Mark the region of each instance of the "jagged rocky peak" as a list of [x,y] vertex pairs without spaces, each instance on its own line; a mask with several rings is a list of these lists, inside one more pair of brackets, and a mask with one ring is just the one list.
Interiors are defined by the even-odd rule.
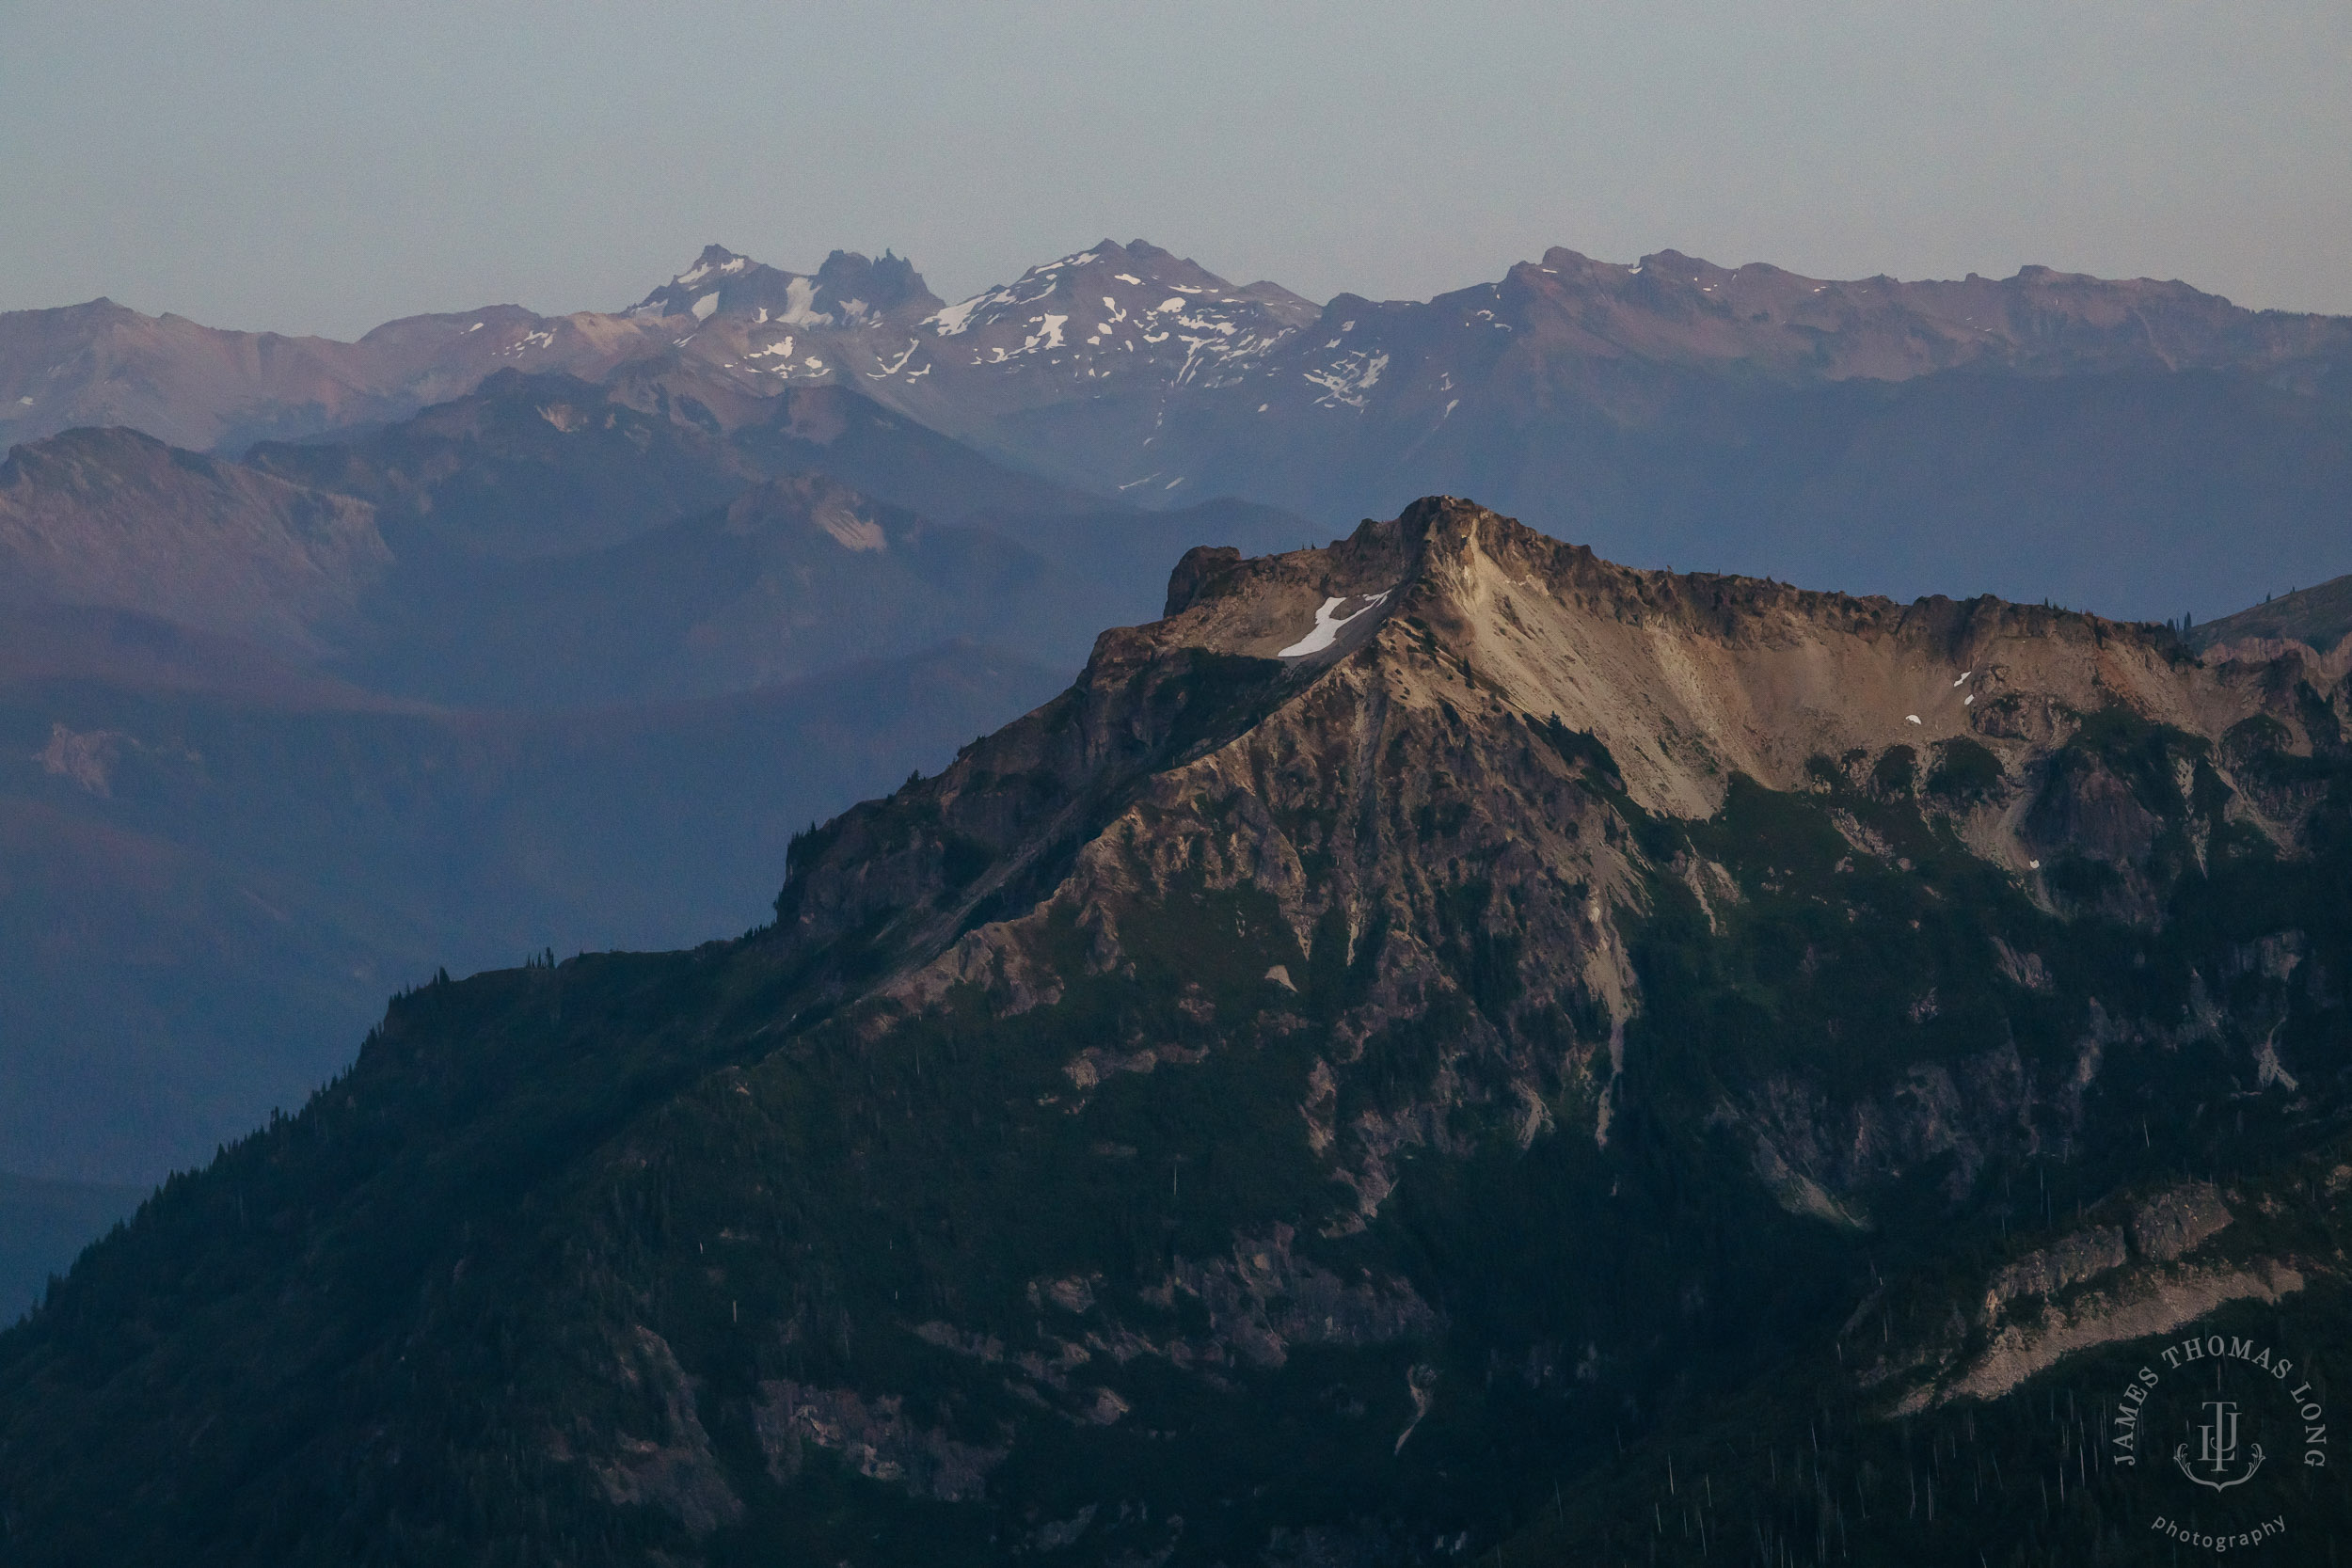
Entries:
[[[872,259],[859,253],[835,249],[829,254],[816,275],[818,298],[831,306],[836,304],[844,319],[888,316],[909,307],[933,311],[943,303],[930,291],[911,261],[886,250],[881,259]],[[852,301],[864,306],[863,311],[851,309]]]
[[[2053,772],[2051,758],[2097,722],[2215,740],[2267,714],[2280,747],[2311,746],[2290,671],[2199,664],[2167,629],[1993,600],[1859,598],[1751,578],[1624,568],[1461,499],[1433,497],[1327,547],[1245,561],[1232,549],[1195,548],[1175,568],[1162,622],[1104,633],[1080,681],[1052,705],[974,747],[942,777],[840,819],[797,856],[780,911],[834,934],[893,908],[915,966],[977,917],[1065,898],[1081,910],[1111,907],[1137,841],[1204,834],[1215,848],[1168,850],[1169,864],[1216,864],[1284,898],[1301,933],[1327,915],[1333,893],[1304,871],[1347,844],[1341,864],[1388,864],[1394,890],[1427,846],[1422,819],[1486,822],[1495,844],[1549,842],[1549,787],[1523,759],[1532,734],[1545,736],[1567,769],[1599,768],[1634,815],[1695,823],[1715,817],[1741,778],[1774,792],[1936,792],[1972,854],[2028,884],[2060,852],[2113,863],[2117,911],[2146,912],[2148,852],[2170,832],[2164,804],[2092,756]],[[2237,797],[2233,819],[2283,848],[2297,842],[2296,810],[2221,766],[2215,780]],[[910,994],[927,995],[999,959],[993,938],[971,933]],[[1631,885],[1631,862],[1565,843],[1556,850],[1597,885]],[[1200,817],[1200,804],[1241,792],[1271,813],[1249,833]],[[996,868],[961,880],[941,871],[950,842]],[[1115,852],[1117,801],[1153,803]],[[1291,810],[1340,816],[1316,833],[1279,826]],[[943,825],[935,840],[904,831],[909,810]],[[1396,907],[1392,919],[1435,933],[1431,911]],[[1073,862],[1070,836],[1082,818],[1097,837]]]
[[2165,630],[1986,598],[1959,602],[1936,596],[1911,603],[1808,591],[1764,579],[1624,568],[1464,500],[1433,497],[1332,546],[1246,562],[1232,551],[1194,550],[1171,578],[1168,622],[1136,633],[1310,669],[1363,647],[1399,671],[1437,658],[1476,695],[1470,707],[1561,721],[1603,741],[1645,808],[1694,818],[1711,814],[1735,772],[1777,788],[1805,788],[1812,758],[1906,745],[1927,753],[1956,741],[2025,749],[2050,737],[2057,712],[2087,713],[2121,700],[2157,721],[2212,734],[2245,716],[2249,697],[2190,662]]
[[[1486,1136],[1570,1130],[1607,1147],[1629,1022],[1678,1005],[1653,992],[1634,958],[1641,942],[1744,940],[1820,905],[1844,917],[1812,929],[1806,965],[1871,964],[1861,917],[1905,919],[1902,993],[1873,1002],[1932,1067],[1851,1069],[1809,1044],[1779,1067],[1727,1069],[1706,1114],[1732,1130],[1762,1186],[1789,1215],[1856,1231],[1896,1180],[1959,1151],[1958,1195],[1986,1157],[2019,1157],[2082,1128],[2080,1038],[2050,1038],[2025,1063],[1994,1036],[1925,1032],[1961,996],[2088,994],[2084,961],[2058,950],[2066,928],[2161,933],[2174,902],[2223,868],[2271,867],[2327,850],[2322,791],[2289,782],[2336,766],[2348,695],[2342,670],[2305,657],[2207,667],[2168,629],[1988,599],[1895,604],[1747,578],[1624,568],[1461,499],[1432,498],[1329,546],[1252,560],[1204,546],[1177,565],[1162,622],[1105,632],[1073,689],[889,800],[860,807],[796,844],[771,941],[811,956],[854,942],[871,986],[849,1003],[874,1037],[976,997],[1000,1017],[1051,1007],[1088,976],[1131,973],[1202,897],[1265,899],[1251,973],[1331,1023],[1330,1050],[1297,1086],[1313,1152],[1343,1196],[1308,1220],[1327,1237],[1375,1223],[1407,1148],[1460,1153]],[[1334,1111],[1365,1097],[1365,1044],[1399,1029],[1445,1035],[1442,1070],[1377,1115]],[[2115,1003],[2082,1022],[2094,1042],[2178,1027],[2177,1006],[2160,997],[2125,1023]],[[1080,1091],[1119,1069],[1109,1046],[1067,1066]],[[1959,932],[1938,900],[1968,906]],[[1932,1089],[1904,1100],[1903,1070]]]
[[[2085,958],[2061,951],[2069,927],[2160,933],[2173,900],[2222,867],[2270,866],[2325,847],[2315,789],[2280,786],[2338,743],[2346,691],[2308,660],[2204,667],[2166,629],[1994,601],[1856,599],[1763,580],[1622,568],[1464,500],[1434,497],[1329,546],[1251,560],[1214,547],[1192,550],[1172,574],[1165,620],[1104,634],[1077,684],[1048,705],[968,749],[950,768],[797,841],[771,940],[804,965],[850,942],[868,983],[846,1014],[872,1039],[971,1004],[1058,1028],[1054,1007],[1095,978],[1150,972],[1211,908],[1255,932],[1216,1007],[1196,1020],[1261,1041],[1327,1029],[1291,1093],[1326,1187],[1302,1220],[1327,1239],[1376,1227],[1406,1161],[1564,1134],[1607,1149],[1619,1111],[1677,1093],[1628,1077],[1627,1027],[1683,1006],[1654,989],[1661,943],[1793,942],[1791,993],[1887,1045],[1864,1069],[1819,1040],[1706,1063],[1706,1101],[1681,1112],[1723,1129],[1773,1204],[1803,1222],[1859,1233],[1899,1181],[1943,1169],[1957,1204],[1982,1165],[2083,1134],[2082,1045],[2179,1027],[2177,1002],[2115,1003],[2026,1052],[1992,1034],[1931,1030],[1938,1012],[2017,995],[2089,995]],[[1116,1075],[1176,1060],[1149,1031],[1077,1049],[1063,1069],[1079,1104]],[[1421,1078],[1397,1078],[1396,1040],[1440,1041]]]
[[854,252],[833,250],[813,277],[772,267],[715,244],[707,245],[695,262],[629,309],[630,315],[749,318],[754,324],[772,322],[795,326],[853,328],[879,325],[897,313],[926,314],[939,306],[910,261],[886,252],[879,261]]

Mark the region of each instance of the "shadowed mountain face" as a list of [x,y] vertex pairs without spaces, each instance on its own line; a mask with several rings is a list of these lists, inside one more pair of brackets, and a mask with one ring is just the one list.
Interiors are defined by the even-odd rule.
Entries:
[[195,630],[231,633],[296,656],[319,654],[350,626],[363,594],[387,572],[391,561],[371,506],[170,447],[136,432],[90,430],[12,450],[0,464],[0,591],[8,600],[132,608],[167,618]]
[[565,375],[501,372],[467,395],[398,424],[309,441],[256,445],[246,465],[294,483],[372,501],[411,553],[423,548],[463,559],[530,560],[605,547],[730,499],[763,480],[819,472],[881,501],[941,523],[1018,529],[1041,519],[1125,513],[1133,529],[1152,515],[1010,468],[843,387],[795,388],[772,397],[749,396],[672,361],[643,363],[597,386]]
[[494,374],[469,394],[392,425],[335,441],[259,444],[245,456],[246,466],[306,486],[359,498],[377,507],[406,555],[429,548],[466,559],[525,560],[556,557],[613,545],[661,523],[722,503],[763,477],[695,425],[613,401],[602,388],[564,374],[528,375],[510,370]]
[[39,1300],[49,1277],[116,1221],[129,1218],[148,1191],[135,1186],[39,1181],[0,1175],[0,1317],[11,1318]]
[[[1104,633],[1074,686],[924,778],[795,839],[772,927],[686,954],[594,957],[431,986],[397,1001],[348,1075],[199,1176],[175,1180],[0,1345],[0,1477],[19,1560],[142,1561],[501,1560],[531,1548],[570,1560],[1436,1563],[1480,1557],[1805,1560],[1839,1541],[1855,1560],[2165,1560],[2146,1521],[2287,1517],[2299,1540],[2352,1524],[2275,1369],[2291,1361],[2312,1401],[2346,1332],[2347,1102],[2352,687],[2332,655],[2203,664],[2165,630],[1989,600],[1894,602],[1618,567],[1465,502],[1432,499],[1321,551],[1189,554],[1154,625]],[[2212,1498],[2169,1468],[2173,1433],[2119,1447],[2106,1407],[2187,1398],[2157,1345],[2245,1343],[2246,1409],[2274,1464]]]
[[[840,388],[807,388],[749,405],[761,420],[726,429],[660,381],[597,388],[567,376],[504,372],[465,398],[342,444],[262,445],[245,465],[179,451],[131,430],[79,431],[14,450],[0,472],[0,591],[18,603],[114,610],[267,648],[316,677],[331,673],[354,690],[466,705],[542,707],[716,695],[964,639],[1072,669],[1104,623],[1150,614],[1168,562],[1205,535],[1258,550],[1300,541],[1312,528],[1292,514],[1229,500],[1150,513],[1027,478]],[[837,476],[871,480],[886,501]]]
[[1144,585],[1200,531],[1258,543],[1304,531],[1296,517],[1266,509],[1215,503],[1173,516],[1101,511],[1006,520],[1027,545],[988,529],[943,527],[901,508],[883,506],[821,475],[768,481],[716,511],[657,528],[622,544],[553,561],[467,563],[422,552],[339,670],[370,688],[468,705],[534,706],[715,693],[804,676],[853,660],[892,657],[947,640],[985,641],[1064,671],[1081,662],[1104,618],[1147,614],[1155,595]]
[[881,506],[832,480],[816,476],[765,483],[713,512],[648,531],[624,543],[551,561],[465,564],[458,571],[421,553],[412,584],[383,610],[350,668],[367,685],[467,705],[539,706],[683,695],[702,696],[795,678],[854,660],[899,655],[946,640],[1003,635],[1017,646],[1075,659],[1089,632],[1073,627],[1056,638],[1046,625],[1049,563],[992,533],[931,526],[910,512]]

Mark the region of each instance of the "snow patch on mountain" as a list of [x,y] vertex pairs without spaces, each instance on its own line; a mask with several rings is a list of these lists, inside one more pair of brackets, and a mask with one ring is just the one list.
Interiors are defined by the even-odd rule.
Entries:
[[1325,407],[1349,406],[1360,410],[1368,405],[1367,392],[1378,383],[1391,359],[1387,351],[1359,351],[1344,354],[1325,365],[1303,372],[1304,380],[1323,390],[1314,403]]
[[1305,657],[1330,648],[1346,626],[1384,603],[1393,592],[1393,588],[1363,599],[1355,610],[1343,611],[1343,607],[1353,601],[1343,596],[1329,597],[1316,611],[1314,626],[1301,640],[1278,651],[1277,657],[1284,658]]
[[799,325],[831,325],[833,319],[830,314],[814,309],[815,284],[812,279],[803,277],[793,277],[787,286],[787,304],[785,309],[772,319],[786,324]]

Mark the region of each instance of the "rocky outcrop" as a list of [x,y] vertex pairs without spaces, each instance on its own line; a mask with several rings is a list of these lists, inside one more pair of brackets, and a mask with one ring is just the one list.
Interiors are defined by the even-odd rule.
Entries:
[[1899,1416],[1963,1398],[1984,1400],[1999,1397],[2072,1354],[2110,1344],[2168,1334],[2235,1302],[2249,1300],[2273,1304],[2307,1286],[2304,1273],[2286,1263],[2266,1261],[2248,1268],[2189,1269],[2169,1274],[2135,1273],[2062,1307],[2051,1306],[2033,1323],[2005,1324],[1988,1345],[1939,1386],[1916,1388],[1891,1406],[1890,1414]]
[[762,1382],[760,1402],[754,1407],[755,1424],[771,1478],[784,1482],[798,1476],[803,1465],[803,1445],[834,1452],[859,1476],[904,1489],[913,1496],[943,1502],[976,1500],[984,1495],[987,1475],[1009,1454],[1009,1445],[981,1446],[959,1441],[938,1428],[918,1426],[906,1418],[902,1397],[883,1394],[870,1400],[852,1389],[807,1387],[786,1379]]
[[[2171,1332],[2233,1304],[2249,1300],[2274,1304],[2339,1271],[2336,1265],[2259,1251],[2237,1253],[2216,1242],[2233,1222],[2230,1206],[2213,1184],[2191,1180],[2106,1205],[2117,1223],[2095,1223],[2064,1232],[1993,1269],[1972,1291],[1973,1311],[1943,1317],[1929,1313],[1930,1331],[1860,1360],[1855,1381],[1863,1389],[1896,1389],[1884,1413],[1902,1417],[1957,1401],[1996,1399],[2068,1358],[2104,1346]],[[1844,1331],[1858,1350],[1870,1344],[1867,1331],[1886,1311],[1883,1300],[1866,1302]],[[2260,1203],[2274,1212],[2281,1206],[2273,1196]]]
[[2023,1296],[2050,1296],[2125,1263],[2123,1233],[2114,1227],[2095,1227],[2068,1235],[2048,1246],[2037,1249],[1997,1270],[1988,1282],[1985,1306],[1987,1318],[1997,1316],[2003,1305]]
[[2197,1248],[2230,1224],[2233,1216],[2217,1190],[2206,1182],[2186,1182],[2150,1196],[2133,1207],[2127,1223],[2134,1251],[2156,1261],[2171,1261]]
[[623,1386],[649,1398],[659,1410],[663,1432],[660,1437],[638,1437],[616,1432],[612,1455],[592,1465],[610,1500],[620,1505],[651,1505],[671,1513],[694,1537],[739,1520],[744,1507],[717,1462],[710,1437],[698,1412],[693,1380],[681,1368],[669,1343],[661,1336],[640,1324],[620,1365]]
[[1236,1239],[1231,1257],[1201,1264],[1180,1259],[1165,1291],[1179,1291],[1200,1302],[1214,1335],[1230,1341],[1247,1362],[1264,1368],[1279,1368],[1295,1345],[1366,1345],[1432,1338],[1442,1326],[1442,1320],[1403,1278],[1351,1283],[1293,1253],[1294,1230],[1279,1224],[1266,1236]]

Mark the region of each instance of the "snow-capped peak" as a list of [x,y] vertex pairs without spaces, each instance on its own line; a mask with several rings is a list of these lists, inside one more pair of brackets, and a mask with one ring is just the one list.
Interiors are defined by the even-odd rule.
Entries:
[[1044,359],[1083,382],[1147,375],[1178,383],[1219,384],[1228,372],[1258,359],[1315,315],[1312,306],[1267,284],[1239,288],[1191,261],[1138,240],[1123,245],[1108,241],[1030,269],[1015,280],[940,309],[917,324],[940,340],[959,340],[973,366],[1019,365]]

